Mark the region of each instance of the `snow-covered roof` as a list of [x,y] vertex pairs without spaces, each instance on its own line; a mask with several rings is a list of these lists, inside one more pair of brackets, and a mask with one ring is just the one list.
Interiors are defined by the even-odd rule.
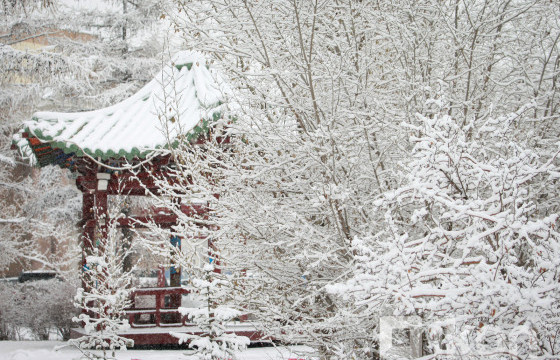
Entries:
[[60,149],[67,154],[74,153],[78,156],[88,155],[97,158],[122,158],[145,157],[150,151],[167,146],[169,141],[177,143],[179,134],[183,140],[190,141],[196,139],[200,133],[207,131],[209,122],[221,118],[222,102],[221,92],[217,83],[206,65],[206,61],[200,54],[191,52],[182,52],[174,56],[172,63],[164,68],[156,77],[131,97],[119,103],[99,110],[73,113],[51,112],[38,112],[34,114],[32,120],[25,123],[25,131],[32,137],[38,138],[41,143],[48,143],[52,149]]

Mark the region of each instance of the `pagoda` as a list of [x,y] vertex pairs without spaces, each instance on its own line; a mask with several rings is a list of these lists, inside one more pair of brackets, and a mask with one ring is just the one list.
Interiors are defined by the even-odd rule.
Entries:
[[[82,215],[82,269],[87,272],[86,257],[95,249],[97,237],[108,237],[108,196],[115,195],[145,196],[150,193],[158,195],[158,179],[164,179],[171,183],[190,179],[176,179],[170,175],[174,160],[169,150],[184,141],[194,146],[203,145],[214,122],[222,118],[224,107],[220,85],[211,72],[204,58],[198,53],[180,52],[153,79],[128,99],[108,107],[92,111],[70,113],[56,112],[36,112],[30,121],[25,122],[23,131],[14,144],[23,152],[32,152],[38,166],[57,165],[70,170],[76,175],[76,184],[83,196]],[[170,276],[169,287],[160,282],[160,287],[135,289],[132,293],[133,306],[126,311],[131,327],[130,331],[122,335],[133,339],[136,345],[177,343],[177,338],[169,335],[170,331],[196,333],[186,318],[178,312],[182,297],[189,292],[180,285],[181,275],[179,270]],[[161,227],[170,227],[176,224],[177,216],[169,212],[158,211],[143,217],[125,217],[116,219],[120,227],[140,227],[150,221]],[[231,331],[255,340],[259,335],[255,328],[244,323],[232,327]],[[153,296],[155,306],[148,308],[139,308],[134,305],[134,299],[139,296]],[[181,210],[186,213],[204,215],[207,210],[203,205],[181,204]],[[83,336],[82,329],[76,329],[74,336]],[[228,142],[228,138],[218,138],[219,142]]]

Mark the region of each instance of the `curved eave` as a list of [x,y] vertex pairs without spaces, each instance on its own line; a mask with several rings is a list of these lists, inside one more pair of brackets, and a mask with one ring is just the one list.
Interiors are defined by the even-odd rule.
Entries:
[[[144,159],[158,149],[175,148],[179,145],[179,140],[175,139],[170,143],[157,144],[155,147],[142,149],[143,148],[133,147],[130,149],[120,149],[117,151],[111,150],[103,151],[99,149],[81,148],[75,144],[65,141],[58,140],[54,137],[46,135],[39,129],[34,130],[26,126],[24,131],[38,139],[43,143],[50,145],[50,147],[62,150],[66,154],[74,154],[79,157],[90,157],[103,160],[114,159],[124,159],[131,160],[135,158]],[[206,135],[210,128],[210,124],[221,118],[221,112],[214,112],[211,119],[203,119],[195,126],[185,134],[180,137],[190,143],[196,142],[201,135]]]

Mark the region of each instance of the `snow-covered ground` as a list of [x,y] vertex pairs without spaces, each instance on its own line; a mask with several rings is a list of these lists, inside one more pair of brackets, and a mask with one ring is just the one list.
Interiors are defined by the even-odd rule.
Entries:
[[[0,360],[77,360],[81,359],[81,355],[80,351],[74,348],[64,348],[56,351],[55,348],[65,344],[60,341],[0,341]],[[310,348],[302,346],[291,346],[289,347],[279,346],[277,347],[271,347],[251,348],[244,351],[238,356],[238,360],[270,360],[313,359],[308,356]],[[189,350],[128,350],[124,351],[117,351],[116,358],[119,360],[189,360],[194,357],[188,355]]]

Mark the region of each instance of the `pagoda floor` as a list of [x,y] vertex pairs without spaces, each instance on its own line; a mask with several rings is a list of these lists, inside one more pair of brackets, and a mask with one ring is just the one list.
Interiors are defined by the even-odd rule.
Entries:
[[[202,329],[195,325],[189,325],[185,326],[170,326],[158,327],[154,326],[148,327],[138,327],[130,328],[118,335],[132,339],[135,345],[165,345],[178,344],[178,339],[170,334],[171,332],[198,335],[204,335]],[[265,339],[255,326],[249,323],[240,323],[230,323],[226,324],[226,332],[248,337],[253,342],[265,342],[270,340]],[[86,335],[83,328],[73,328],[71,331],[71,338],[75,339]]]

